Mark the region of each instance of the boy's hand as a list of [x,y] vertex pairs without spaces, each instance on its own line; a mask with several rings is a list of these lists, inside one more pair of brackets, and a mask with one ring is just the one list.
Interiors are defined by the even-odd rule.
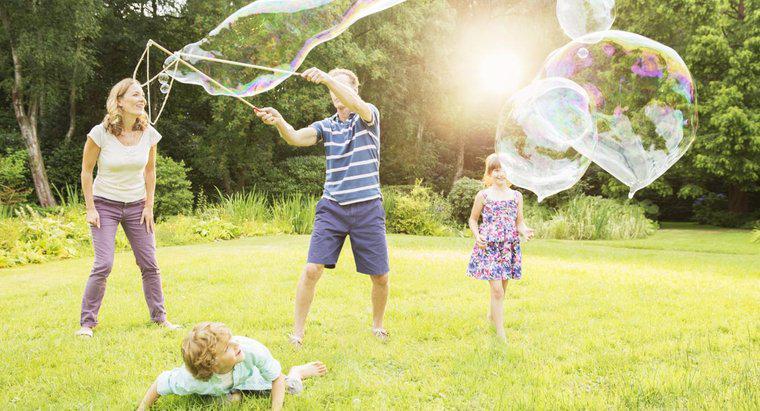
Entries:
[[328,82],[328,81],[332,79],[328,74],[317,68],[313,67],[308,69],[301,74],[301,77],[311,82],[318,84],[324,84]]
[[241,401],[242,401],[243,397],[241,392],[239,391],[235,391],[227,394],[227,400],[231,403],[237,403]]
[[275,109],[270,107],[267,107],[255,110],[255,114],[261,119],[264,124],[269,125],[274,125],[278,122],[283,120],[282,115]]

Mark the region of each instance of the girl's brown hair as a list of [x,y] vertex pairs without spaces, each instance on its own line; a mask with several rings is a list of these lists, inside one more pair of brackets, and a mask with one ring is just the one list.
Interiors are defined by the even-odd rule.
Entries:
[[[112,87],[106,102],[106,107],[107,113],[101,123],[107,132],[115,136],[119,136],[123,131],[123,115],[122,110],[118,104],[118,100],[123,97],[130,87],[134,84],[141,86],[140,82],[132,78],[125,78]],[[144,111],[136,120],[131,131],[142,131],[147,129],[148,125],[148,120],[147,115]]]

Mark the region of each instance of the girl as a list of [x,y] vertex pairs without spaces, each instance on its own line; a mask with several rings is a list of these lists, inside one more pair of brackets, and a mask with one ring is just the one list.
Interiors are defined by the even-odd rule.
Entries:
[[[505,291],[508,279],[521,279],[521,263],[520,234],[528,240],[533,236],[533,230],[525,225],[523,217],[523,199],[521,193],[511,189],[505,173],[502,169],[496,153],[487,156],[483,181],[486,188],[476,195],[469,220],[469,226],[475,238],[475,244],[466,274],[472,278],[489,281],[491,300],[488,317],[494,326],[499,339],[506,341],[503,319],[503,306]],[[482,212],[483,224],[477,225]]]
[[[80,321],[81,328],[75,334],[79,336],[92,337],[98,314],[105,291],[106,282],[113,266],[116,230],[120,223],[130,242],[137,263],[141,271],[144,295],[153,322],[171,329],[180,328],[166,320],[161,280],[155,254],[155,248],[153,208],[156,177],[155,166],[157,144],[162,136],[149,124],[144,108],[146,103],[141,85],[137,80],[128,78],[122,80],[111,89],[106,104],[107,113],[101,124],[97,125],[88,133],[83,155],[81,179],[86,206],[86,221],[91,227],[91,234],[95,255],[93,267],[88,279],[82,301]],[[98,168],[97,177],[93,179],[93,170],[97,162]]]

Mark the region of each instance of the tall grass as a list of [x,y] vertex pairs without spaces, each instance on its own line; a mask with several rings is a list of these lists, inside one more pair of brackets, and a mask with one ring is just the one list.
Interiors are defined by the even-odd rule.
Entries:
[[75,185],[66,184],[63,189],[63,191],[59,190],[54,184],[53,187],[55,193],[58,198],[58,202],[61,207],[66,208],[77,208],[83,205],[83,199],[80,193],[79,186]]
[[272,210],[273,222],[278,229],[285,233],[303,234],[307,234],[311,232],[315,215],[315,210],[318,199],[317,197],[306,196],[300,193],[291,196],[278,198],[273,203]]
[[267,202],[267,196],[255,189],[245,192],[237,192],[226,196],[217,189],[220,199],[219,204],[215,206],[221,213],[235,223],[240,223],[252,221],[264,222],[270,219],[271,215]]
[[14,217],[14,207],[10,205],[2,204],[0,204],[0,220]]
[[538,237],[545,238],[581,240],[620,239],[642,238],[652,234],[657,230],[657,224],[645,217],[643,208],[629,204],[622,204],[614,200],[591,196],[576,196],[563,206],[547,219],[545,213],[534,214],[532,223]]

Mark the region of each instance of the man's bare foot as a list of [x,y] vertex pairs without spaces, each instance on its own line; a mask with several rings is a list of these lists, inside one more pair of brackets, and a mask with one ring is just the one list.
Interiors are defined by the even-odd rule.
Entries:
[[79,337],[93,337],[93,332],[92,328],[84,326],[83,325],[80,329],[75,332],[75,335]]
[[167,320],[165,320],[162,322],[156,324],[160,327],[166,328],[170,330],[178,330],[182,328],[181,325],[175,324],[172,323]]
[[295,366],[290,369],[288,376],[294,378],[301,379],[305,379],[317,376],[321,376],[326,374],[327,370],[326,366],[320,361],[311,362],[311,363]]
[[507,342],[507,338],[505,334],[506,333],[497,333],[497,335],[496,336],[499,341],[505,343]]

